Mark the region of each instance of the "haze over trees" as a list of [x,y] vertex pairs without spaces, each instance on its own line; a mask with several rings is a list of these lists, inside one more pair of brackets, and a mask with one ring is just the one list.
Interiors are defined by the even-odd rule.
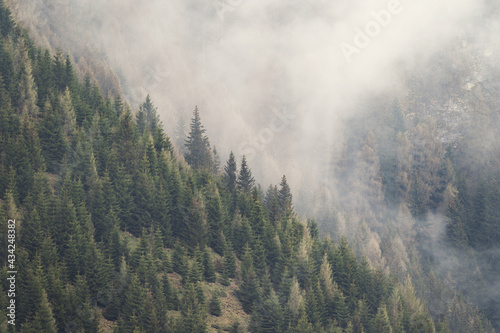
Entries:
[[[1,23],[5,27],[1,47],[1,76],[11,81],[1,81],[1,131],[2,153],[0,180],[2,229],[9,218],[19,220],[17,257],[19,290],[16,324],[24,332],[86,331],[97,332],[108,322],[116,332],[201,332],[209,330],[210,317],[224,316],[227,301],[233,298],[234,311],[243,311],[241,317],[233,317],[234,325],[254,331],[291,331],[308,327],[317,331],[351,329],[370,330],[379,324],[377,313],[388,304],[397,284],[356,259],[345,241],[337,244],[319,237],[312,223],[308,228],[292,212],[290,189],[284,176],[279,191],[264,198],[255,189],[255,182],[244,156],[238,173],[232,154],[222,175],[212,170],[214,159],[196,107],[186,145],[186,164],[174,156],[171,141],[164,133],[154,105],[149,96],[135,113],[117,99],[105,98],[88,78],[82,82],[76,78],[70,61],[36,47],[25,33],[4,15]],[[407,327],[423,324],[434,330],[434,324],[427,311],[421,308],[421,318],[404,322]],[[264,200],[276,202],[278,210],[272,213],[261,204]],[[34,69],[32,76],[12,75],[30,67]],[[386,317],[384,323],[399,325],[399,317]],[[2,330],[8,329],[3,305]],[[2,304],[7,300],[3,283]],[[7,270],[2,256],[3,277]],[[398,302],[415,302],[401,297]],[[2,13],[9,13],[2,4]]]
[[[293,178],[280,173],[275,184],[260,186],[256,170],[260,154],[252,161],[231,152],[227,160],[209,141],[218,129],[201,125],[210,119],[194,99],[190,125],[180,120],[172,140],[167,134],[159,116],[162,111],[148,94],[131,109],[114,72],[104,62],[38,46],[12,18],[3,3],[0,7],[0,226],[5,232],[8,218],[18,220],[17,264],[19,268],[17,330],[24,332],[113,332],[199,332],[223,330],[237,332],[491,332],[499,326],[498,267],[500,184],[498,153],[494,144],[484,146],[483,137],[498,138],[499,118],[495,100],[494,73],[491,82],[466,95],[472,105],[481,105],[470,116],[472,125],[461,131],[461,140],[446,139],[454,132],[443,130],[443,120],[436,114],[424,115],[422,109],[432,110],[437,102],[431,95],[440,94],[458,99],[460,82],[407,79],[408,97],[385,96],[367,102],[369,110],[345,122],[341,153],[324,166],[324,189],[308,184],[295,193]],[[0,298],[1,331],[6,331],[6,256],[1,256],[3,283]],[[294,208],[312,206],[316,219],[303,220]],[[224,142],[220,152],[230,152],[235,142]],[[328,156],[328,149],[319,144],[313,148]],[[71,59],[78,59],[78,71]]]

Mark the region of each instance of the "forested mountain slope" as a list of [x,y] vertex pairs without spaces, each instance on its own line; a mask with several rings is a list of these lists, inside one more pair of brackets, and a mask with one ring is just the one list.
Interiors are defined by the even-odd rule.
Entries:
[[[23,30],[13,22],[8,9],[0,3],[0,167],[1,229],[7,235],[9,219],[16,220],[16,256],[17,278],[15,327],[7,323],[7,254],[1,255],[1,331],[40,332],[199,332],[221,330],[237,332],[423,332],[448,331],[446,322],[434,324],[426,305],[417,298],[409,276],[403,283],[370,266],[367,260],[356,258],[344,238],[337,242],[321,237],[314,221],[301,222],[293,211],[292,199],[286,177],[282,178],[279,186],[270,186],[266,193],[257,186],[244,157],[231,155],[223,168],[201,125],[200,111],[195,107],[185,158],[177,155],[159,120],[155,106],[148,97],[138,110],[131,111],[118,95],[105,97],[92,79],[77,80],[71,60],[60,53],[53,54],[35,45]],[[491,330],[487,321],[477,320],[470,324],[475,331]],[[7,249],[7,240],[4,236],[1,247]]]
[[410,272],[418,294],[428,302],[432,316],[447,316],[453,331],[471,332],[457,315],[448,316],[450,306],[459,299],[477,306],[488,318],[495,328],[499,328],[499,263],[500,198],[498,194],[500,175],[499,146],[498,142],[500,118],[497,88],[500,80],[494,58],[485,51],[486,45],[469,36],[444,47],[442,52],[422,63],[423,71],[413,71],[406,75],[405,94],[390,94],[369,99],[363,106],[368,109],[362,116],[353,118],[347,125],[343,150],[331,164],[332,178],[337,182],[334,190],[339,196],[334,199],[340,203],[331,215],[338,216],[333,224],[328,221],[328,213],[318,220],[319,224],[334,233],[344,231],[357,253],[364,253],[374,262],[403,278]]

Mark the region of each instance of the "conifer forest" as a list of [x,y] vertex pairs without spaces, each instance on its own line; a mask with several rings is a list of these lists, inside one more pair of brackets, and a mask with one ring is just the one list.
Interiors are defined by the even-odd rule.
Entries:
[[151,333],[175,332],[330,333],[469,333],[500,331],[500,41],[497,29],[500,7],[492,1],[439,1],[411,4],[407,1],[321,1],[245,0],[145,2],[134,0],[0,0],[0,332]]

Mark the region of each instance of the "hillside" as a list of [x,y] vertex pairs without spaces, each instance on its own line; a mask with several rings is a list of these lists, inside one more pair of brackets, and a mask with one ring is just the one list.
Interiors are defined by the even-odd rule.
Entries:
[[[1,330],[25,332],[200,332],[210,331],[297,332],[448,332],[447,322],[434,322],[425,304],[418,299],[410,277],[401,282],[380,270],[372,268],[367,259],[355,255],[344,237],[337,241],[321,236],[314,220],[302,221],[294,211],[290,188],[284,175],[277,186],[269,186],[265,193],[255,180],[244,156],[233,155],[222,165],[201,124],[202,110],[194,109],[184,157],[180,155],[164,131],[152,100],[148,97],[137,110],[131,110],[118,94],[104,97],[96,83],[88,76],[83,80],[78,79],[70,58],[61,51],[54,54],[36,45],[22,28],[16,25],[2,1],[0,8],[0,157],[1,229],[9,235],[9,220],[16,220],[15,259],[2,255]],[[492,331],[490,324],[471,309],[474,331]],[[16,296],[8,296],[8,267],[16,267]],[[15,327],[7,323],[7,305],[14,298],[16,303]],[[2,240],[2,248],[7,248],[9,237]]]

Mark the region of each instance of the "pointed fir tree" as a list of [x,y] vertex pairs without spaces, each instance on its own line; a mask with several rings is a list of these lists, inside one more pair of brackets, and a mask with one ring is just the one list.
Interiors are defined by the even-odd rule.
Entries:
[[144,112],[145,116],[146,125],[150,133],[153,134],[155,133],[157,129],[161,124],[159,117],[157,113],[157,107],[153,104],[149,95],[150,94],[148,94],[145,101],[140,107]]
[[300,288],[297,278],[294,276],[291,283],[287,304],[288,307],[292,314],[294,318],[299,318],[305,311],[305,305],[304,294]]
[[197,284],[195,283],[200,282],[203,280],[203,268],[197,260],[196,259],[191,261],[186,279],[182,281],[184,282],[187,281],[187,283]]
[[237,166],[236,162],[235,157],[232,151],[231,150],[228,161],[227,160],[226,165],[224,168],[224,173],[226,184],[227,187],[230,193],[234,193],[236,189],[237,183]]
[[19,89],[18,87],[19,95],[18,101],[19,109],[19,114],[23,117],[28,117],[33,119],[37,118],[39,110],[36,104],[37,100],[37,92],[32,72],[32,69],[30,61],[27,50],[23,50],[20,61],[21,63],[21,76],[19,82]]
[[236,274],[236,260],[232,245],[230,241],[228,240],[225,248],[223,261],[222,266],[222,277],[227,279],[231,278],[235,278]]
[[201,123],[198,107],[196,106],[194,111],[193,116],[190,127],[190,132],[186,140],[185,145],[187,149],[185,156],[186,161],[194,168],[203,168],[210,169],[213,164],[212,158],[212,154],[210,150],[210,145],[208,137],[205,134],[206,131],[203,127]]
[[180,306],[181,318],[175,331],[178,332],[197,332],[201,333],[206,331],[206,320],[205,322],[206,311],[204,307],[200,302],[199,295],[197,294],[196,287],[190,283],[185,286]]
[[248,193],[253,189],[254,185],[255,182],[250,169],[249,168],[247,164],[246,158],[247,157],[243,156],[237,182],[238,189],[243,192]]
[[254,243],[252,252],[255,271],[257,275],[257,276],[262,277],[265,275],[267,268],[267,264],[266,251],[264,247],[260,238],[261,237],[257,237]]
[[75,133],[76,129],[76,113],[72,103],[71,94],[69,88],[66,88],[65,92],[60,95],[60,108],[61,120],[63,128],[63,132],[66,137],[70,137]]
[[409,196],[409,200],[408,205],[413,217],[420,221],[425,221],[427,216],[428,210],[427,203],[428,205],[428,198],[429,194],[428,185],[423,182],[418,176],[415,181],[411,185]]
[[274,293],[268,299],[264,300],[257,310],[254,315],[258,317],[257,321],[259,322],[260,330],[258,331],[265,333],[279,332],[283,332],[282,327],[282,323],[283,315],[282,310],[277,297]]
[[47,100],[44,109],[44,117],[40,125],[39,132],[38,132],[44,158],[49,172],[55,172],[58,168],[66,151],[67,144],[63,134],[61,120]]
[[386,306],[385,304],[381,304],[374,319],[374,326],[376,331],[382,333],[392,333],[392,328],[390,324],[389,315],[388,317]]
[[35,327],[40,327],[40,332],[52,333],[56,333],[57,329],[56,322],[53,315],[52,308],[48,300],[47,294],[43,289],[41,302],[39,306],[39,309],[35,316],[34,321]]
[[117,117],[118,118],[122,115],[124,108],[124,107],[120,94],[118,94],[115,98],[114,100],[113,107]]
[[223,239],[221,239],[221,236],[223,225],[222,225],[224,217],[223,210],[223,206],[219,192],[216,186],[209,186],[207,190],[206,197],[206,205],[208,228],[208,234],[209,246],[217,253],[221,255],[223,254],[224,248]]
[[209,313],[214,316],[219,317],[222,315],[222,311],[219,297],[217,292],[214,292],[210,300],[209,305]]
[[138,130],[141,135],[144,134],[145,131],[147,127],[146,119],[146,115],[145,111],[141,106],[137,112],[135,122],[136,120],[137,128]]
[[172,262],[173,260],[173,268],[174,272],[178,273],[179,275],[184,276],[187,274],[188,270],[188,263],[185,248],[178,242],[177,242],[174,248]]
[[207,247],[206,246],[203,252],[203,260],[204,278],[206,282],[212,283],[216,282],[216,277],[214,264],[211,258],[210,253]]
[[164,274],[162,281],[162,288],[163,294],[165,298],[166,303],[169,310],[177,310],[179,305],[179,301],[176,289],[172,286],[169,279],[167,274]]
[[34,256],[36,252],[40,247],[42,242],[43,236],[43,232],[40,217],[36,208],[33,204],[31,198],[27,200],[31,202],[27,206],[29,207],[25,216],[23,225],[22,230],[23,241],[25,248],[31,256]]
[[184,218],[180,236],[187,248],[191,251],[197,246],[203,247],[206,245],[208,230],[206,212],[203,198],[199,192],[194,199],[193,198],[187,210],[187,213]]
[[280,185],[280,189],[278,193],[278,197],[280,208],[282,212],[287,212],[291,210],[292,208],[292,194],[285,175],[283,175]]
[[268,214],[268,218],[270,222],[274,225],[279,219],[279,216],[281,209],[278,197],[278,191],[277,186],[273,185],[270,185],[266,192],[264,200],[264,204],[266,208]]
[[241,304],[244,311],[249,314],[253,312],[255,308],[259,301],[259,284],[257,276],[254,268],[252,255],[250,247],[247,244],[241,265],[241,279],[237,293],[238,298]]

